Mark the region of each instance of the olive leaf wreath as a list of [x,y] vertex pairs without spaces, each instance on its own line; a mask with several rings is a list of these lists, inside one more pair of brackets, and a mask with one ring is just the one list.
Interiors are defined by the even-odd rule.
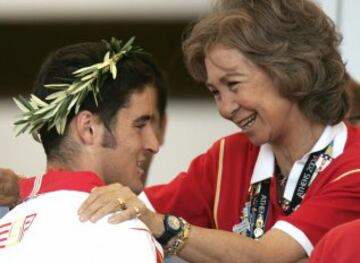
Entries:
[[117,75],[117,69],[116,65],[119,60],[131,53],[143,51],[138,47],[133,46],[135,37],[130,38],[123,46],[122,41],[113,37],[110,42],[103,40],[108,50],[104,56],[103,61],[90,66],[81,68],[73,72],[75,79],[71,84],[48,84],[43,86],[55,91],[42,100],[31,93],[29,101],[22,96],[13,99],[17,106],[21,109],[22,113],[19,118],[14,124],[17,129],[17,136],[28,131],[33,136],[35,140],[40,142],[39,132],[46,123],[48,131],[55,127],[58,134],[63,135],[65,131],[68,116],[75,106],[75,114],[78,113],[84,99],[91,93],[97,106],[100,99],[100,89],[109,72],[114,80]]

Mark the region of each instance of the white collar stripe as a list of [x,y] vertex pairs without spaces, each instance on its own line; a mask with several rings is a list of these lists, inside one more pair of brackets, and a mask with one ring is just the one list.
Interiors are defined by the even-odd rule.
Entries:
[[[333,152],[332,158],[336,158],[344,151],[345,145],[347,138],[347,129],[346,125],[342,121],[338,124],[333,126],[327,126],[324,130],[322,134],[310,152],[306,153],[300,160],[296,161],[291,170],[284,194],[284,198],[289,196],[291,198],[302,170],[308,158],[311,153],[319,151],[324,148],[332,141],[334,141]],[[253,173],[251,180],[251,184],[259,182],[269,178],[273,176],[274,172],[274,161],[275,159],[274,154],[269,144],[265,144],[260,147],[260,150],[255,165]]]

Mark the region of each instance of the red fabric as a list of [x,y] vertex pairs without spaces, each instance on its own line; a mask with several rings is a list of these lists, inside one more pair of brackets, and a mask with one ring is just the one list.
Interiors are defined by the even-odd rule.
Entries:
[[[61,171],[49,170],[43,177],[41,186],[38,194],[60,190],[71,190],[85,192],[90,192],[94,187],[103,186],[104,182],[94,173],[89,171],[75,171],[77,172],[60,170]],[[20,198],[23,200],[27,198],[31,193],[34,185],[35,177],[20,180],[19,184],[20,190]]]
[[[266,229],[270,228],[280,219],[288,222],[303,231],[314,245],[330,229],[337,225],[360,217],[360,172],[332,183],[333,180],[345,172],[355,169],[360,169],[360,144],[354,142],[360,140],[360,130],[348,126],[348,137],[345,148],[344,153],[336,159],[322,172],[318,176],[310,187],[300,208],[289,216],[285,216],[277,202],[275,181],[272,177],[270,193],[271,205]],[[167,185],[156,186],[145,189],[145,193],[156,210],[161,213],[171,213],[183,217],[191,223],[203,227],[215,227],[213,213],[218,167],[219,142],[216,142],[207,152],[193,160],[187,172],[183,172]],[[259,148],[251,144],[244,134],[238,133],[225,138],[225,145],[221,191],[217,217],[219,229],[232,231],[232,227],[240,222],[241,212],[248,197],[248,191],[255,163],[259,152]]]
[[[219,151],[220,140],[206,153],[199,156],[193,160],[187,172],[180,173],[172,182],[167,185],[156,186],[145,189],[145,193],[158,212],[164,213],[169,212],[182,217],[193,224],[204,227],[215,227],[213,215],[213,210],[217,179]],[[231,230],[233,225],[239,221],[241,211],[247,196],[239,193],[247,193],[254,165],[259,149],[251,144],[244,135],[239,133],[226,138],[226,143],[224,153],[224,160],[221,195],[218,212],[222,215],[218,220],[219,228],[227,230]],[[247,176],[241,176],[240,171],[244,171]]]
[[327,169],[322,172],[310,187],[299,209],[288,217],[282,219],[296,226],[304,232],[314,245],[318,242],[325,233],[337,225],[342,224],[355,219],[360,218],[360,170],[352,175],[347,176],[340,180],[334,181],[337,177],[346,172],[351,170],[360,169],[360,144],[354,147],[350,147],[347,151],[332,162]]
[[360,235],[360,219],[341,225],[333,229],[322,238],[315,248],[308,262],[309,263],[351,263],[355,263],[359,262]]

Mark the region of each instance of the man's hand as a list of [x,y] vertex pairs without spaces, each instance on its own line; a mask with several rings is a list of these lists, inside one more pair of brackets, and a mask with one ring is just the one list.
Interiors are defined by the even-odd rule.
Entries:
[[0,205],[8,206],[12,206],[16,204],[18,202],[19,198],[19,188],[18,183],[21,177],[14,173],[12,170],[0,168]]

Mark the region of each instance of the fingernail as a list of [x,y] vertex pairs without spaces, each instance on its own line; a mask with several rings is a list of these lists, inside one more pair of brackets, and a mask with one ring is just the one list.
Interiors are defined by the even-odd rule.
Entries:
[[86,220],[86,216],[83,216],[83,215],[79,217],[79,219],[81,222],[85,222]]

